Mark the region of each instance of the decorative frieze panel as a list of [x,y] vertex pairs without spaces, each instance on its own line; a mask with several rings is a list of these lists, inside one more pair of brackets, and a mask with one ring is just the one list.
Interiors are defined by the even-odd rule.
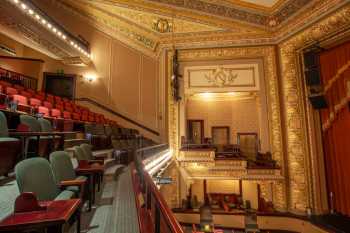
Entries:
[[283,181],[284,178],[281,174],[281,169],[256,169],[252,170],[248,169],[224,169],[216,166],[214,167],[208,167],[200,165],[196,165],[198,166],[193,166],[181,167],[187,175],[187,179],[229,179],[234,180],[238,179],[243,180],[255,180],[259,181],[263,180],[278,181]]
[[201,66],[185,67],[184,73],[185,75],[185,94],[188,94],[198,92],[211,92],[244,91],[255,91],[259,90],[259,66],[256,62],[251,64],[239,64],[231,65],[209,66]]
[[201,150],[195,151],[196,150],[192,150],[188,151],[185,150],[181,151],[180,151],[178,159],[180,161],[197,162],[201,162],[208,161],[213,162],[215,158],[215,151],[213,150],[204,150],[206,151]]

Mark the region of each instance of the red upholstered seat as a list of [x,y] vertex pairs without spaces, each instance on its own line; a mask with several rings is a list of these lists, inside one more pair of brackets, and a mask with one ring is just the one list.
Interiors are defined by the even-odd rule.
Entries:
[[81,120],[81,115],[77,113],[73,113],[72,116],[73,116],[73,120]]
[[59,96],[54,96],[55,101],[58,102],[62,102],[62,98]]
[[6,87],[5,93],[8,95],[14,95],[18,94],[18,93],[17,89],[10,87]]
[[57,109],[51,109],[51,116],[54,117],[60,118],[61,116],[61,111]]
[[84,114],[81,116],[81,120],[84,121],[88,121],[88,114]]
[[43,116],[47,117],[51,116],[50,115],[49,109],[43,106],[39,106],[38,110],[38,114],[39,113],[43,114]]
[[73,112],[73,108],[65,106],[65,110],[71,112]]
[[34,98],[30,98],[29,100],[29,104],[30,106],[37,107],[41,105],[41,101],[38,99]]
[[64,106],[67,107],[72,108],[72,104],[69,102],[64,102]]
[[49,109],[52,109],[53,107],[52,103],[48,102],[49,101],[44,101],[43,104],[43,106]]
[[64,111],[63,114],[63,118],[66,119],[73,119],[71,117],[71,113],[67,111]]
[[26,90],[24,89],[26,88],[20,85],[14,84],[13,87],[20,91],[24,90],[22,91]]
[[93,122],[95,121],[95,118],[93,116],[89,115],[88,120],[88,121]]
[[46,98],[46,101],[51,103],[53,106],[54,102],[54,99],[52,98]]
[[36,94],[35,93],[34,98],[41,100],[39,101],[45,101],[45,96],[44,95]]
[[21,95],[27,97],[29,99],[33,97],[33,95],[31,93],[24,90],[21,90],[20,93]]
[[26,97],[24,96],[15,94],[15,95],[12,96],[13,101],[18,101],[18,104],[25,105],[29,104],[28,103],[28,101]]
[[29,88],[25,90],[27,91],[27,92],[32,94],[33,97],[36,93],[36,91],[32,89]]
[[2,85],[4,87],[11,87],[12,85],[12,84],[2,80],[0,80],[0,85]]

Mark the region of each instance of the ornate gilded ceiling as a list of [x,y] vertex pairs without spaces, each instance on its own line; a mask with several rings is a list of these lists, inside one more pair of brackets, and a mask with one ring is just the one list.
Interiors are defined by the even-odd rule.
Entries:
[[40,8],[46,8],[45,5],[52,5],[51,9],[67,11],[73,18],[77,16],[107,34],[143,52],[156,55],[163,48],[175,45],[180,48],[197,47],[213,47],[267,44],[277,43],[321,17],[330,12],[335,10],[348,2],[348,0],[220,0],[95,0],[31,0]]

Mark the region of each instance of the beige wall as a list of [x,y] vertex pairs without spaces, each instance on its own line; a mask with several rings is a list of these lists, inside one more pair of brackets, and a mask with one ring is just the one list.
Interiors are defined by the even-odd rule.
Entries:
[[235,100],[219,101],[197,100],[188,100],[186,107],[186,119],[204,120],[204,131],[205,137],[211,137],[211,128],[214,126],[230,126],[230,137],[231,143],[237,143],[237,132],[254,132],[259,133],[259,119],[257,109],[257,105],[255,99],[250,99],[248,100]]

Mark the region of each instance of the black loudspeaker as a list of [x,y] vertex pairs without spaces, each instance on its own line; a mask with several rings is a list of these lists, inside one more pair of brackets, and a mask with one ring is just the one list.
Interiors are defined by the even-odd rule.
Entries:
[[304,67],[305,73],[306,85],[310,86],[319,85],[321,84],[321,78],[319,60],[319,49],[311,49],[311,50],[304,53]]
[[319,94],[313,94],[309,95],[309,98],[310,102],[314,109],[321,109],[326,108],[328,107],[327,102],[325,96],[321,93],[317,93]]
[[322,81],[321,76],[320,68],[319,53],[324,50],[319,47],[315,46],[305,50],[303,54],[304,66],[305,80],[307,87],[308,85],[309,100],[314,109],[320,109],[328,107],[326,99],[323,93]]

